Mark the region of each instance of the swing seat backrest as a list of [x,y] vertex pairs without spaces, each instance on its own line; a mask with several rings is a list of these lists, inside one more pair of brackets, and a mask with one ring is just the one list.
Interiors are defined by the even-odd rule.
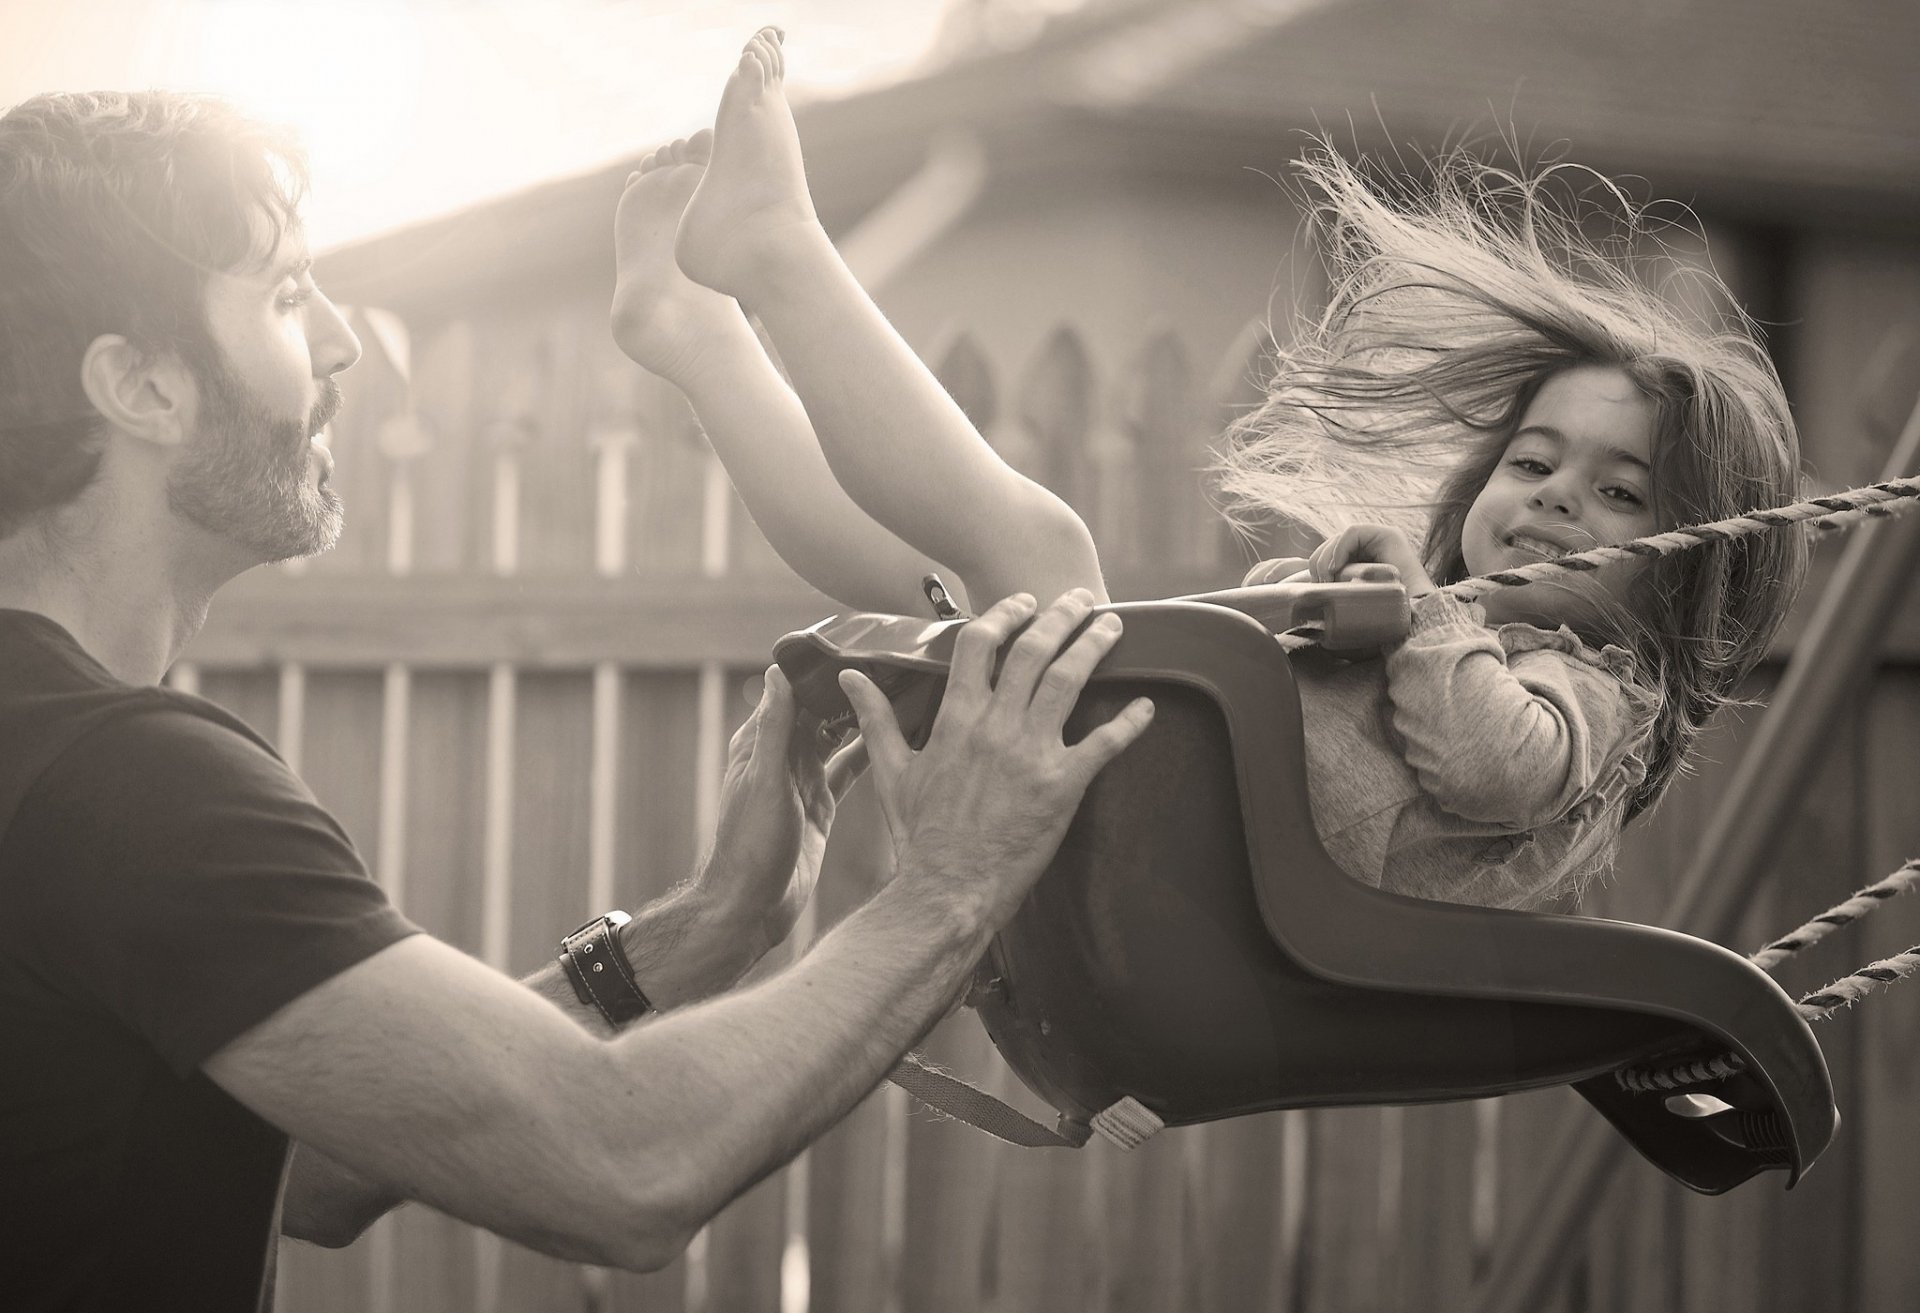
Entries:
[[[1095,674],[1066,729],[1072,741],[1143,693],[1157,703],[1153,727],[1094,781],[1054,860],[982,962],[974,1003],[1003,1057],[1034,1093],[1077,1122],[1130,1096],[1172,1126],[1290,1107],[1450,1101],[1569,1082],[1651,1161],[1692,1188],[1717,1194],[1768,1168],[1785,1168],[1791,1185],[1831,1139],[1836,1118],[1826,1069],[1813,1035],[1773,979],[1722,947],[1667,930],[1589,918],[1477,908],[1390,895],[1349,878],[1323,851],[1309,813],[1298,697],[1289,661],[1263,625],[1226,606],[1178,601],[1118,604],[1126,634]],[[827,719],[851,714],[834,676],[849,665],[869,673],[891,698],[910,741],[922,741],[935,716],[958,621],[931,624],[894,616],[838,616],[780,641],[775,654],[805,707]],[[1733,1109],[1708,1117],[1660,1095],[1625,1092],[1612,1075],[1621,1067],[1730,1051],[1744,1060],[1745,1070],[1702,1089]]]

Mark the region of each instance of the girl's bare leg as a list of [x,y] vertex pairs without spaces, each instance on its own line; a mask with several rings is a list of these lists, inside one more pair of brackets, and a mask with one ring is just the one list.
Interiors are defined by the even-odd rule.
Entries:
[[1065,502],[1003,463],[881,314],[841,260],[817,220],[806,185],[798,138],[783,89],[784,60],[778,31],[764,28],[749,43],[725,89],[716,120],[712,159],[681,220],[675,251],[681,268],[696,281],[733,296],[762,322],[786,365],[834,474],[857,503],[900,538],[957,570],[976,609],[1020,590],[1048,600],[1073,587],[1089,587],[1102,602],[1107,597],[1095,547],[1085,525]]
[[677,224],[709,158],[712,134],[704,132],[653,153],[629,180],[616,217],[617,274],[612,317],[615,340],[629,357],[682,389],[756,523],[782,558],[813,586],[851,608],[917,615],[929,612],[919,581],[938,566],[874,521],[847,496],[827,465],[800,401],[783,380],[733,299],[691,282],[674,264],[673,245]]

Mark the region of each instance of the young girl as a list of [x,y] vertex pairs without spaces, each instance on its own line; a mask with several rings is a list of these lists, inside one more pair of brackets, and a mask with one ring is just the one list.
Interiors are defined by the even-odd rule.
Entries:
[[[1329,151],[1303,166],[1322,201],[1334,285],[1328,310],[1283,353],[1266,404],[1236,427],[1221,474],[1230,514],[1247,521],[1282,513],[1327,535],[1310,560],[1256,566],[1251,583],[1303,568],[1316,581],[1392,566],[1414,602],[1410,636],[1375,662],[1297,661],[1312,808],[1326,850],[1355,879],[1416,896],[1519,908],[1567,898],[1608,867],[1622,824],[1657,800],[1707,721],[1764,653],[1804,574],[1804,538],[1777,532],[1458,603],[1435,588],[1468,577],[1793,499],[1798,486],[1796,437],[1779,380],[1751,336],[1696,328],[1556,214],[1533,183],[1454,162],[1424,194],[1390,205]],[[629,354],[686,391],[758,525],[800,575],[849,606],[907,614],[925,611],[917,580],[933,567],[962,582],[976,609],[1017,591],[1048,598],[1075,587],[1107,600],[1094,543],[1070,507],[1001,462],[859,288],[816,221],[786,101],[780,33],[767,28],[752,39],[724,93],[714,130],[655,153],[629,181],[617,222],[616,337]],[[793,379],[788,391],[739,308],[758,316]]]

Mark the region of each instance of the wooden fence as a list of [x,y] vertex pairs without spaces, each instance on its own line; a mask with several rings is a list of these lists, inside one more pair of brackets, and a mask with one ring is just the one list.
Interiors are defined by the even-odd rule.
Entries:
[[[341,820],[406,912],[436,934],[513,974],[541,965],[561,932],[595,910],[640,903],[687,874],[712,826],[723,749],[774,637],[833,609],[784,570],[744,518],[679,399],[613,356],[598,305],[562,294],[539,313],[437,323],[410,342],[390,318],[361,316],[368,352],[333,435],[350,527],[338,551],[305,566],[264,571],[230,588],[174,679],[231,707],[269,735]],[[1014,1150],[931,1116],[884,1087],[800,1159],[735,1202],[672,1267],[651,1275],[605,1273],[549,1260],[415,1205],[397,1211],[346,1251],[284,1245],[280,1307],[290,1313],[606,1310],[875,1311],[1466,1310],[1545,1189],[1543,1160],[1563,1128],[1593,1114],[1567,1089],[1465,1104],[1280,1113],[1164,1133],[1129,1155],[1097,1142],[1078,1152]],[[1915,1000],[1892,998],[1829,1025],[1826,1035],[1844,1119],[1837,1144],[1791,1195],[1771,1175],[1717,1201],[1691,1196],[1636,1159],[1617,1177],[1579,1250],[1565,1255],[1554,1310],[1906,1310],[1920,1286],[1920,1252],[1898,1207],[1920,1164],[1920,1139],[1907,1132],[1915,1053],[1901,1043]],[[1226,408],[1248,400],[1252,336],[1219,368],[1189,359],[1177,338],[1151,335],[1131,360],[1100,363],[1068,327],[1015,369],[964,336],[931,354],[945,383],[1002,450],[1079,506],[1104,547],[1116,597],[1166,595],[1233,582],[1246,558],[1207,511],[1195,469]],[[1901,621],[1878,683],[1859,689],[1738,946],[1750,947],[1920,850],[1920,812],[1911,802],[1920,701],[1911,618]],[[1618,880],[1585,910],[1634,918],[1658,911],[1758,712],[1724,725],[1674,799],[1630,837]],[[856,795],[844,813],[806,935],[844,914],[873,887],[880,839],[868,802]],[[924,1049],[1033,1109],[968,1013],[941,1024]],[[1918,938],[1907,908],[1785,973],[1797,989]]]

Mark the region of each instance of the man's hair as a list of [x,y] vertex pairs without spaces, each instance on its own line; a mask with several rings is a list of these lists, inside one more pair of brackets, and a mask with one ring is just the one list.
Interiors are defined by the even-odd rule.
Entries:
[[130,93],[68,93],[37,96],[0,115],[0,539],[34,515],[74,500],[94,478],[105,443],[104,423],[83,393],[79,368],[89,344],[104,334],[122,335],[146,358],[171,353],[199,372],[219,358],[205,318],[205,287],[211,274],[260,266],[295,227],[308,180],[304,154],[291,133],[252,121],[218,99],[161,91]]
[[[1454,155],[1438,160],[1426,184],[1377,184],[1324,148],[1302,165],[1307,184],[1317,193],[1332,283],[1328,308],[1283,350],[1265,403],[1236,424],[1218,471],[1228,515],[1245,524],[1279,514],[1325,533],[1367,519],[1399,524],[1424,542],[1428,567],[1440,585],[1466,577],[1460,536],[1468,510],[1497,466],[1527,407],[1550,376],[1584,364],[1619,367],[1655,405],[1652,506],[1659,531],[1792,501],[1799,493],[1798,440],[1784,391],[1754,327],[1716,277],[1644,246],[1652,225],[1605,180],[1569,168],[1524,178]],[[1655,560],[1590,635],[1632,650],[1640,677],[1659,698],[1645,781],[1628,807],[1633,815],[1657,801],[1705,723],[1765,653],[1805,575],[1806,537],[1790,529],[1710,545]],[[1559,173],[1598,183],[1601,212],[1548,198]],[[1582,229],[1597,217],[1613,219],[1618,235],[1605,245]],[[1718,323],[1685,306],[1703,300],[1722,306]],[[1663,296],[1661,284],[1680,283],[1693,297]]]

